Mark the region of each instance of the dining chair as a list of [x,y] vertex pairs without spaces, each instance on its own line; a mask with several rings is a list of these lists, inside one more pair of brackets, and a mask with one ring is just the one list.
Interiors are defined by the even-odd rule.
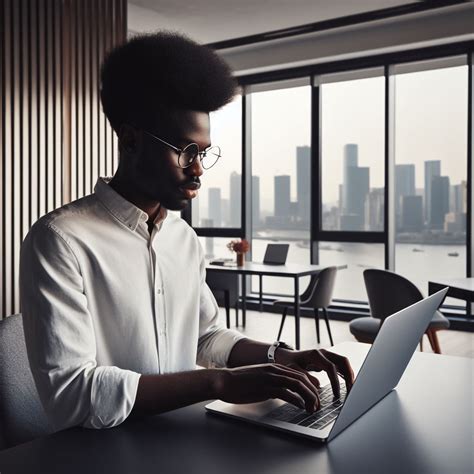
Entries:
[[[372,343],[385,319],[389,316],[423,299],[423,294],[411,281],[400,275],[386,270],[374,269],[366,269],[363,274],[369,302],[371,316],[358,318],[351,321],[349,327],[350,331],[359,342]],[[449,328],[450,321],[437,310],[425,333],[434,352],[440,355],[441,351],[436,331]],[[423,339],[420,343],[421,351],[423,348]]]
[[234,274],[225,274],[221,272],[217,273],[211,272],[206,272],[206,282],[217,301],[222,304],[221,295],[224,297],[224,305],[226,313],[226,324],[227,328],[230,328],[230,310],[231,304],[235,309],[236,327],[238,324],[238,313],[239,291],[238,275]]
[[[317,342],[320,343],[319,310],[322,310],[326,325],[330,341],[331,346],[334,345],[327,313],[327,309],[331,303],[337,271],[337,267],[327,267],[316,275],[312,275],[308,287],[300,296],[300,309],[313,309],[315,319]],[[280,340],[289,307],[294,307],[294,300],[275,300],[272,305],[283,307],[283,311],[282,318],[277,338],[277,340]]]
[[16,314],[0,320],[0,427],[4,444],[0,449],[12,447],[18,444],[52,433],[53,429],[43,409],[29,365],[24,336],[22,318],[22,314]]

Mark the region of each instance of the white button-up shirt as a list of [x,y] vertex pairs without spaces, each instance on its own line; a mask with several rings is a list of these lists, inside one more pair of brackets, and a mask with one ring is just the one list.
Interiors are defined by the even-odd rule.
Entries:
[[20,265],[21,302],[25,337],[31,370],[44,408],[56,429],[79,425],[90,428],[104,428],[118,425],[126,419],[134,406],[140,374],[161,374],[195,369],[197,364],[207,367],[225,366],[232,347],[243,335],[218,325],[218,306],[205,280],[205,262],[202,247],[193,229],[178,216],[163,209],[155,221],[151,236],[147,227],[148,215],[115,192],[107,183],[108,179],[99,178],[94,193],[51,212],[34,224],[22,245]]

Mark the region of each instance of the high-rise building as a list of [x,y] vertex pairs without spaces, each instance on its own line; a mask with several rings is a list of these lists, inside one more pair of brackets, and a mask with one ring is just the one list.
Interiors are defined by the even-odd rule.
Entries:
[[350,199],[348,195],[348,189],[347,187],[349,179],[349,168],[358,166],[358,144],[345,144],[344,148],[343,171],[343,194],[342,192],[343,210],[342,208],[343,213],[349,208],[350,204]]
[[[214,238],[212,237],[206,237],[205,240],[205,257],[211,259],[209,258],[214,258]],[[202,227],[212,227],[213,223],[210,219],[204,219],[203,217],[202,222]]]
[[411,195],[401,196],[401,222],[400,227],[403,232],[421,232],[423,228],[423,200],[422,196]]
[[260,177],[253,175],[252,178],[252,223],[254,227],[258,227],[261,223],[260,197]]
[[235,171],[230,174],[230,227],[241,227],[241,175]]
[[365,202],[369,193],[370,171],[368,167],[352,167],[348,167],[347,174],[348,179],[345,188],[345,194],[347,198],[347,204],[344,213],[345,215],[354,216],[350,221],[355,226],[351,229],[340,229],[343,230],[364,230],[365,220]]
[[467,185],[466,181],[462,181],[460,184],[451,186],[450,205],[450,211],[456,213],[467,213]]
[[222,225],[226,227],[230,227],[230,206],[229,199],[223,199],[221,200],[222,212]]
[[385,199],[384,192],[384,188],[373,188],[367,196],[365,204],[365,230],[370,231],[384,231],[384,203]]
[[400,164],[395,166],[395,210],[397,221],[397,226],[400,226],[402,219],[402,196],[416,196],[415,183],[415,164]]
[[425,184],[424,193],[424,214],[425,220],[428,224],[431,223],[431,196],[432,182],[435,176],[441,176],[441,161],[437,160],[433,160],[424,162],[425,173],[424,180]]
[[208,210],[209,208],[208,216],[212,223],[212,227],[222,227],[222,219],[221,196],[221,188],[208,188]]
[[284,217],[289,219],[291,213],[290,204],[290,175],[279,175],[274,177],[274,217]]
[[445,216],[449,211],[449,194],[450,190],[449,177],[445,176],[434,176],[431,181],[430,198],[431,196],[430,207],[430,219],[429,224],[432,229],[443,229],[444,227]]
[[297,195],[298,219],[303,222],[310,223],[310,198],[311,190],[310,186],[311,180],[311,150],[309,146],[299,146],[296,148],[297,168]]

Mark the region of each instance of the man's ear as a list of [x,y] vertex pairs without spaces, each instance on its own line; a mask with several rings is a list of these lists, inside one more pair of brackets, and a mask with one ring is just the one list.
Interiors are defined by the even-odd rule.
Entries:
[[122,124],[119,131],[119,141],[120,147],[124,149],[128,154],[134,154],[138,151],[140,139],[140,132],[130,125],[126,124]]

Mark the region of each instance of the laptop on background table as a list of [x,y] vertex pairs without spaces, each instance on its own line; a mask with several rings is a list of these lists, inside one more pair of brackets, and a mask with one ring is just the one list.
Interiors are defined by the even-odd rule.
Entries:
[[321,409],[312,414],[281,400],[272,400],[251,404],[231,404],[220,401],[212,402],[205,407],[208,412],[235,418],[323,442],[329,442],[357,419],[369,410],[396,387],[403,374],[435,312],[445,298],[448,288],[446,288],[386,318],[358,373],[351,391],[346,397],[345,385],[341,382],[341,398],[334,401],[330,384],[322,387],[320,393]]
[[289,244],[268,244],[266,250],[263,261],[262,263],[272,265],[285,265],[288,253],[289,248]]

